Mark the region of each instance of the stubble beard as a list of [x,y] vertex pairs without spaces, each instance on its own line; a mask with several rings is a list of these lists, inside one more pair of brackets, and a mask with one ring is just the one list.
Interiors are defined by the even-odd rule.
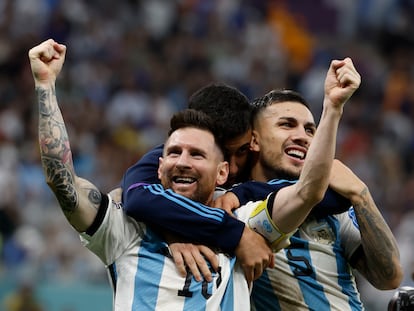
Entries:
[[293,181],[293,180],[297,180],[299,177],[300,173],[290,169],[284,168],[282,164],[279,163],[275,165],[270,163],[269,162],[262,159],[261,164],[267,181],[274,179],[283,179]]

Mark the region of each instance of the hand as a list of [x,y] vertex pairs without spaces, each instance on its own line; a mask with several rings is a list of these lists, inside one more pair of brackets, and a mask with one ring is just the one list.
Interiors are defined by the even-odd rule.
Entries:
[[66,45],[59,44],[52,39],[49,39],[36,46],[29,50],[28,54],[35,83],[36,86],[48,86],[55,83],[56,79],[62,68],[65,59],[66,49]]
[[325,99],[336,108],[341,108],[345,103],[359,87],[361,82],[361,78],[359,73],[356,70],[351,59],[346,57],[344,60],[334,60],[332,61],[325,80]]
[[233,210],[239,208],[240,204],[238,199],[236,195],[234,193],[230,192],[226,192],[226,193],[215,199],[212,204],[212,207],[215,207],[220,208],[224,210],[229,214],[234,216],[233,214]]
[[169,234],[168,238],[170,251],[178,271],[181,276],[185,277],[187,273],[187,267],[191,272],[196,281],[202,281],[204,279],[210,283],[213,279],[209,264],[214,271],[218,271],[219,265],[217,254],[207,246],[200,245],[196,245],[189,243],[179,242]]
[[266,240],[259,234],[255,232],[246,226],[244,230],[238,246],[235,252],[237,258],[240,262],[246,277],[248,284],[260,277],[264,270],[269,267],[272,268],[274,267],[274,258],[273,253]]

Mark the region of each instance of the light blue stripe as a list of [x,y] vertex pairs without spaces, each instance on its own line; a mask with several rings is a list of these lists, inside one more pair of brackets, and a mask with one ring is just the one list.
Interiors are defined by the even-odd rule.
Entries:
[[[341,288],[343,293],[349,297],[349,304],[352,311],[358,311],[362,310],[362,305],[358,298],[358,292],[352,280],[352,276],[348,266],[348,261],[344,257],[340,255],[339,251],[336,251],[336,247],[337,248],[341,249],[341,241],[340,236],[341,235],[337,234],[338,238],[334,246],[335,250],[336,257],[338,270],[338,283]],[[340,223],[336,218],[331,216],[334,220],[335,231],[340,233]],[[351,212],[347,215],[352,218]],[[353,207],[349,210],[353,212]]]
[[298,180],[295,180],[291,181],[293,180],[277,179],[271,179],[273,180],[269,180],[267,183],[271,185],[275,185],[279,184],[288,183],[293,184],[297,183]]
[[132,311],[154,311],[157,301],[159,285],[161,279],[165,257],[161,254],[150,252],[149,249],[153,248],[152,244],[144,240],[139,248],[137,269],[135,277],[134,298],[132,306]]
[[[197,282],[193,277],[188,291],[192,292],[192,297],[186,297],[185,300],[184,304],[183,311],[195,311],[193,310],[202,311],[206,309],[206,307],[207,299],[202,296],[202,290],[203,282]],[[207,293],[212,294],[212,284],[208,282],[207,287]]]
[[217,208],[209,208],[201,204],[197,204],[173,192],[168,190],[164,190],[160,191],[159,189],[153,189],[156,187],[148,186],[147,188],[153,193],[164,197],[168,199],[193,212],[204,217],[216,220],[217,221],[222,223],[225,211],[221,209]]
[[161,194],[165,193],[175,198],[184,202],[189,205],[193,206],[198,209],[204,210],[208,213],[210,213],[221,217],[226,213],[224,210],[217,208],[212,208],[210,207],[195,201],[191,199],[176,193],[173,190],[169,189],[164,189],[159,183],[158,185],[149,185],[144,188],[151,188],[154,186],[153,188],[157,189],[160,195]]
[[[286,249],[285,251],[288,258],[291,269],[298,281],[304,300],[307,305],[312,307],[311,310],[326,311],[331,310],[329,302],[327,299],[322,285],[317,281],[314,269],[309,270],[310,267],[313,267],[309,250],[309,246],[308,242],[301,239],[298,242],[298,237],[294,236],[291,238],[292,246],[294,246],[295,241],[303,245],[297,249]],[[305,265],[306,260],[309,266]],[[299,235],[298,231],[295,235]]]
[[[232,257],[230,260],[230,268],[231,274],[230,276],[228,285],[224,294],[224,296],[221,303],[221,310],[235,310],[234,301],[237,297],[235,299],[234,295],[234,281],[233,277],[234,271],[234,266],[236,261],[236,257]],[[224,286],[223,283],[222,286]]]
[[252,301],[257,311],[265,311],[269,310],[276,311],[281,311],[281,307],[277,296],[274,291],[270,280],[267,271],[270,269],[268,269],[254,282],[251,297],[252,297]]

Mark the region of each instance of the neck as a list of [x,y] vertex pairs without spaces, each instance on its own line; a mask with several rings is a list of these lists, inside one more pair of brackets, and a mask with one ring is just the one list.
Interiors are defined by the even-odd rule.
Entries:
[[250,179],[256,181],[263,182],[267,182],[268,180],[268,178],[267,178],[263,168],[260,164],[257,157],[253,160],[250,176]]

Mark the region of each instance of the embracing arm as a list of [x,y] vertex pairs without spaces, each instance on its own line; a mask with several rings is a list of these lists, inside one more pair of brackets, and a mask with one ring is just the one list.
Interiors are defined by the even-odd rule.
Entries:
[[[244,182],[234,187],[224,194],[216,199],[217,206],[222,207],[225,203],[220,201],[224,201],[229,193],[234,193],[237,198],[237,201],[231,201],[229,208],[225,208],[228,212],[239,207],[240,206],[245,204],[250,201],[257,201],[264,200],[270,193],[279,191],[282,188],[293,184],[297,181],[292,181],[277,179],[266,182],[250,181]],[[318,218],[324,217],[329,215],[342,213],[346,211],[350,208],[351,204],[349,200],[333,190],[329,186],[321,202],[319,203],[312,209],[311,214]]]
[[403,275],[399,257],[399,251],[397,243],[389,227],[377,207],[366,185],[348,168],[339,161],[335,161],[331,178],[331,185],[339,192],[350,199],[353,205],[361,234],[361,247],[353,256],[352,260],[356,269],[376,288],[384,290],[397,288],[400,284]]
[[[159,184],[160,182],[158,175],[159,158],[162,157],[163,145],[159,145],[154,148],[145,154],[132,166],[128,168],[124,175],[122,179],[121,187],[124,191],[125,195],[129,189],[134,187],[138,183]],[[133,206],[129,206],[129,208],[133,209]]]
[[212,208],[191,200],[173,192],[172,190],[164,189],[160,184],[148,185],[139,184],[134,187],[129,189],[124,196],[125,198],[124,206],[128,215],[139,221],[167,230],[171,233],[176,234],[190,241],[204,244],[219,248],[225,252],[233,253],[238,245],[245,227],[244,223],[227,214],[223,210]]
[[39,108],[39,122],[38,129],[41,160],[47,183],[55,195],[65,216],[69,222],[77,231],[82,232],[87,230],[94,220],[102,200],[101,194],[95,186],[86,180],[78,177],[74,170],[69,140],[62,115],[57,103],[55,84],[56,78],[62,68],[65,56],[66,47],[50,39],[29,50],[29,58],[34,79]]

